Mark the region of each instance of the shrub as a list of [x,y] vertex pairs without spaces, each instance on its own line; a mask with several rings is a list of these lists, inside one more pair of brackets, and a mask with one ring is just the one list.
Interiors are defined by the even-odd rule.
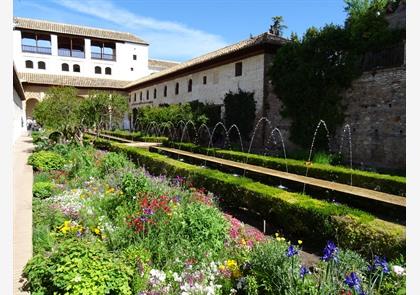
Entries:
[[82,240],[76,240],[70,239],[64,241],[51,251],[51,255],[48,256],[36,255],[29,261],[24,270],[24,276],[28,279],[24,289],[33,293],[42,294],[131,294],[130,285],[131,278],[133,274],[133,270],[127,266],[113,254],[107,251],[104,245],[99,242],[89,242]]
[[139,192],[143,190],[146,185],[147,182],[145,178],[141,175],[135,176],[133,173],[129,172],[123,176],[121,184],[121,188],[122,190],[126,195],[131,197],[136,195]]
[[126,167],[132,167],[133,165],[127,158],[126,156],[120,153],[110,152],[105,155],[101,160],[99,166],[100,173],[104,176],[104,175],[112,173],[118,170],[119,169]]
[[42,199],[47,198],[53,195],[55,191],[55,186],[53,183],[49,182],[35,182],[33,186],[33,193],[34,197],[40,198]]
[[[253,92],[246,92],[239,89],[238,93],[233,93],[230,91],[226,93],[224,98],[225,112],[224,120],[226,125],[229,126],[236,124],[241,131],[244,139],[247,140],[252,129],[253,129],[255,117],[256,105]],[[234,135],[232,134],[233,139],[235,139],[236,134]]]
[[41,151],[33,153],[28,160],[28,164],[33,166],[34,169],[43,171],[58,170],[62,169],[65,163],[65,161],[63,157],[59,154],[51,151]]

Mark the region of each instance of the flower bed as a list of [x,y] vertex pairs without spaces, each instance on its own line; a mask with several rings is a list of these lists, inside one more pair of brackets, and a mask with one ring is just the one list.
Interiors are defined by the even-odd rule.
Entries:
[[348,168],[326,164],[312,163],[308,165],[305,161],[301,161],[293,159],[289,159],[285,160],[284,158],[260,155],[216,148],[208,148],[188,143],[180,143],[165,141],[164,144],[166,146],[197,153],[206,154],[213,156],[240,162],[246,162],[250,164],[257,165],[282,171],[286,171],[286,163],[288,172],[305,176],[307,168],[309,168],[308,176],[326,180],[349,184],[351,178],[353,185],[369,189],[376,190],[392,194],[405,196],[406,187],[406,181],[405,177],[382,174],[359,170],[351,170]]
[[[57,146],[52,149],[61,154],[67,163],[61,170],[37,171],[33,183],[50,182],[55,188],[50,196],[33,199],[34,243],[34,256],[25,267],[24,274],[26,280],[25,289],[35,294],[183,294],[363,294],[392,294],[405,289],[404,260],[394,260],[389,263],[380,256],[369,262],[354,252],[339,248],[329,241],[321,261],[316,265],[303,265],[300,259],[302,240],[296,246],[278,234],[270,238],[218,209],[219,199],[224,196],[195,187],[196,183],[179,175],[173,178],[151,175],[145,170],[136,167],[122,154],[100,152],[90,147],[69,147]],[[98,140],[102,145],[109,142]]]

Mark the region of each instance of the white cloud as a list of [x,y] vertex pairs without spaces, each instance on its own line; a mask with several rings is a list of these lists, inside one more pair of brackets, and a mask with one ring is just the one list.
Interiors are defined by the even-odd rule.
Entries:
[[221,36],[194,29],[180,23],[160,20],[135,14],[134,13],[118,7],[110,1],[106,0],[97,1],[91,0],[52,0],[57,4],[72,10],[92,16],[119,25],[119,30],[128,31],[137,35],[146,41],[150,44],[149,50],[151,57],[158,58],[183,60],[192,58],[220,48],[227,45]]

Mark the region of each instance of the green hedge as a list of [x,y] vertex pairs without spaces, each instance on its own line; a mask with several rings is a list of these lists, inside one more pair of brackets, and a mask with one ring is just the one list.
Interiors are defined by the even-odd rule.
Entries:
[[168,138],[166,137],[149,136],[145,135],[138,131],[139,132],[131,132],[122,130],[118,130],[114,131],[105,130],[100,133],[102,133],[107,134],[112,136],[119,137],[130,140],[134,141],[147,142],[154,142],[161,143],[168,140]]
[[[397,195],[405,196],[406,187],[406,181],[405,177],[398,176],[394,176],[359,170],[351,170],[345,167],[325,164],[312,163],[309,167],[308,176],[321,179],[347,184],[350,184],[350,177],[352,173],[352,184],[356,186]],[[178,143],[165,141],[164,145],[170,147],[177,148],[183,150],[222,158],[240,162],[246,162],[250,164],[257,165],[277,170],[286,171],[286,161],[287,163],[288,172],[301,175],[305,175],[307,167],[304,161],[292,159],[287,159],[260,155],[228,150],[224,150],[215,148],[208,148],[188,143]]]
[[225,205],[246,207],[255,212],[259,213],[265,218],[282,226],[287,233],[302,239],[308,239],[322,247],[327,239],[333,239],[342,247],[355,250],[367,256],[372,254],[385,255],[389,258],[396,257],[401,254],[405,255],[405,226],[388,222],[377,218],[365,212],[341,204],[331,203],[325,201],[314,199],[306,195],[289,192],[253,181],[244,177],[238,177],[215,170],[203,168],[178,161],[156,153],[100,139],[93,142],[96,147],[113,151],[120,151],[125,153],[134,161],[144,166],[154,175],[164,174],[170,177],[179,176],[186,177],[193,182],[195,187],[203,187],[224,198]]

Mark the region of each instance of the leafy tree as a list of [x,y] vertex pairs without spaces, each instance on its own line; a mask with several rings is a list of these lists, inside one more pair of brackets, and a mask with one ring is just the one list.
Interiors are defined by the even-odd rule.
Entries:
[[[224,118],[226,126],[230,126],[236,124],[240,131],[243,138],[247,140],[254,125],[255,117],[256,105],[253,92],[247,92],[239,89],[237,93],[229,92],[225,94],[224,100],[225,110]],[[232,134],[233,137],[237,135]]]
[[283,34],[284,29],[285,29],[288,27],[282,23],[284,23],[284,20],[282,16],[274,16],[276,17],[272,17],[273,24],[270,28],[270,33],[274,34],[278,36],[282,36]]
[[48,90],[45,98],[34,108],[34,116],[39,123],[45,128],[52,129],[58,131],[67,139],[74,139],[81,144],[83,136],[83,131],[88,128],[104,129],[105,122],[109,122],[111,116],[111,124],[119,124],[123,118],[128,109],[128,103],[126,98],[119,94],[104,92],[93,92],[89,94],[88,98],[81,98],[77,96],[77,90],[72,87],[53,87]]
[[96,129],[97,133],[111,123],[110,129],[115,125],[119,125],[123,119],[125,114],[128,110],[128,103],[126,97],[116,93],[112,93],[101,91],[94,91],[89,93],[89,95],[81,104],[81,114],[83,118],[83,124],[87,127]]
[[47,91],[46,96],[41,102],[37,104],[34,110],[34,117],[43,127],[55,130],[61,133],[66,139],[74,138],[81,140],[80,136],[81,130],[81,119],[79,110],[80,106],[81,98],[77,97],[77,90],[72,87],[52,87]]

